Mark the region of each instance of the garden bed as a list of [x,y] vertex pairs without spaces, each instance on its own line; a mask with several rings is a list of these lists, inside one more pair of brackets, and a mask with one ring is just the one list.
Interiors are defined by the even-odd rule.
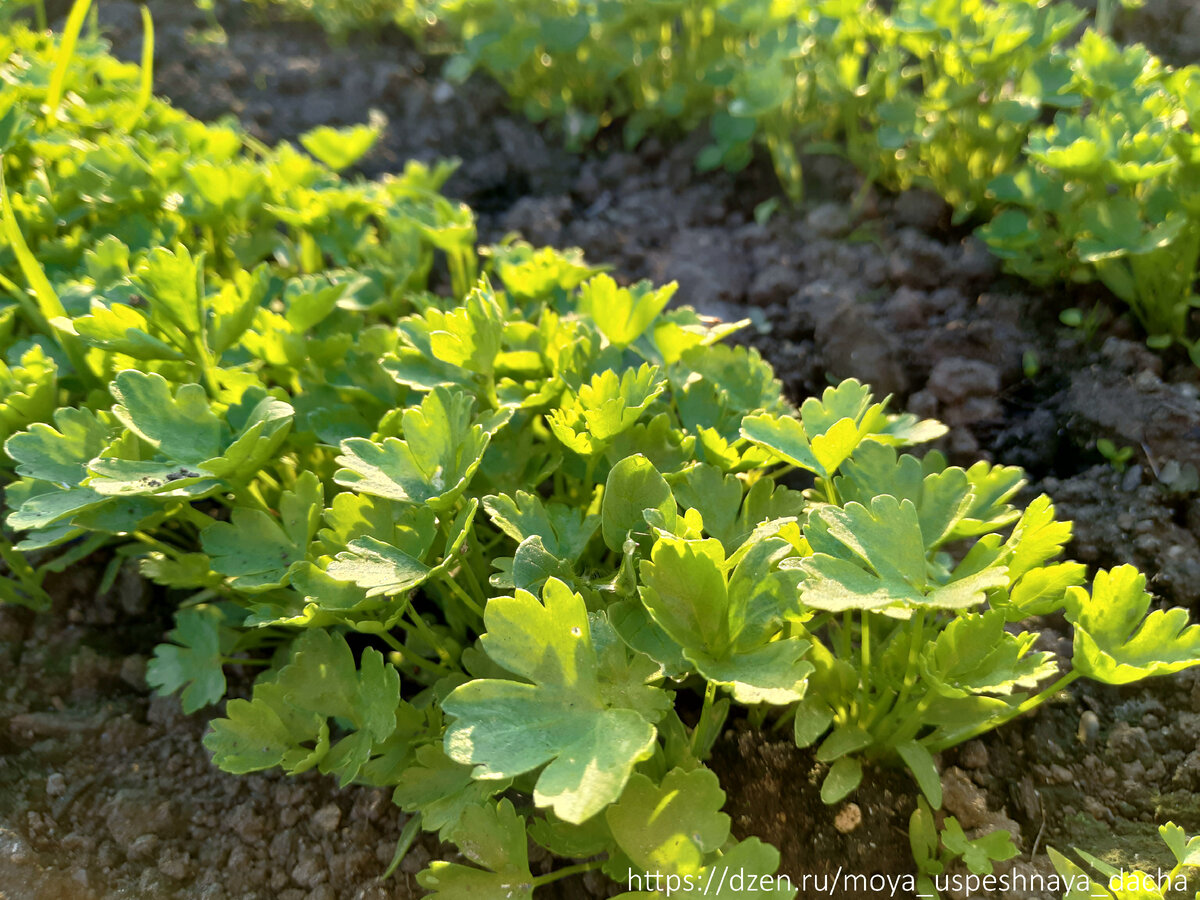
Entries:
[[[777,189],[768,165],[757,163],[738,176],[695,174],[695,146],[651,139],[632,154],[600,143],[582,158],[562,150],[552,135],[507,112],[501,91],[477,78],[458,88],[438,76],[439,60],[423,56],[397,35],[332,48],[312,26],[257,21],[240,6],[220,13],[228,42],[204,42],[205,16],[183,3],[151,4],[158,32],[156,91],[203,120],[233,113],[263,140],[289,139],[317,125],[361,122],[376,107],[390,118],[385,135],[361,168],[368,176],[399,169],[407,158],[465,160],[447,190],[479,213],[481,244],[517,230],[535,245],[580,246],[589,261],[608,263],[619,282],[679,280],[679,300],[718,318],[753,318],[744,336],[774,365],[792,399],[817,394],[831,378],[856,377],[894,395],[898,406],[950,424],[942,449],[959,465],[984,457],[1028,470],[1024,501],[1047,492],[1076,530],[1067,554],[1095,568],[1135,563],[1164,601],[1200,612],[1200,494],[1186,480],[1187,465],[1200,466],[1200,376],[1188,359],[1153,355],[1126,321],[1096,315],[1094,330],[1062,327],[1058,314],[1068,307],[1097,308],[1098,292],[1044,293],[1003,275],[982,245],[949,223],[949,211],[932,195],[863,193],[854,171],[832,157],[808,161],[808,206],[757,222],[754,213]],[[176,697],[151,698],[143,680],[147,656],[171,624],[149,588],[131,573],[97,597],[103,562],[88,561],[48,584],[56,608],[46,617],[0,606],[0,669],[13,672],[0,695],[0,888],[10,900],[125,896],[293,900],[418,896],[414,878],[436,848],[418,842],[391,881],[376,881],[393,852],[404,818],[384,790],[336,789],[330,778],[224,775],[211,765],[200,743],[206,717],[181,715]],[[1125,689],[1082,686],[1027,718],[942,755],[947,808],[968,828],[995,824],[1013,829],[1025,864],[1047,871],[1045,846],[1117,850],[1125,862],[1152,850],[1153,824],[1172,819],[1190,832],[1200,830],[1200,680],[1186,673]],[[811,755],[782,738],[742,732],[731,722],[712,763],[728,793],[734,833],[774,842],[791,877],[834,870],[905,872],[913,869],[906,830],[914,792],[903,773],[872,771],[849,801],[827,809],[817,798]],[[119,56],[136,59],[141,41],[137,4],[110,1],[99,8]],[[1135,451],[1121,472],[1095,448],[1100,437]],[[609,890],[607,882],[592,876],[560,885],[564,897]],[[1049,621],[1047,649],[1070,657],[1066,623]]]

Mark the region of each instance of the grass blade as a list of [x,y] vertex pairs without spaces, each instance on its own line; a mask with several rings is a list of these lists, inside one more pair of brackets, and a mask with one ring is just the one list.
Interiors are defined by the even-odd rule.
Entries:
[[74,54],[78,39],[91,4],[91,0],[75,0],[60,40],[59,53],[49,86],[46,101],[47,117],[53,119],[56,115],[62,98],[67,70]]
[[13,250],[20,268],[36,299],[36,304],[23,289],[15,291],[15,297],[38,331],[54,338],[62,348],[80,378],[91,380],[91,373],[85,363],[83,348],[77,341],[72,323],[45,272],[25,241],[12,207],[3,172],[4,155],[0,153],[0,231]]
[[139,89],[134,109],[125,123],[125,130],[131,130],[136,125],[145,112],[152,98],[155,35],[152,17],[147,6],[143,4],[141,11],[144,32],[144,36],[141,57],[141,68]]
[[22,234],[13,209],[5,181],[3,169],[3,155],[0,155],[0,220],[5,238],[13,250],[21,270],[36,298],[36,305],[24,291],[17,291],[17,298],[37,328],[47,334],[51,333],[50,319],[66,316],[65,310],[44,271],[32,253]]

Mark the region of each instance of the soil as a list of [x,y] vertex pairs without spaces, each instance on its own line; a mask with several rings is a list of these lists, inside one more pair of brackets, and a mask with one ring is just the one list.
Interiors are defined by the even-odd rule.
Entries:
[[[1027,468],[1026,500],[1045,491],[1076,527],[1069,554],[1094,567],[1131,562],[1149,574],[1161,600],[1200,612],[1200,498],[1188,467],[1200,467],[1200,372],[1184,358],[1149,353],[1135,327],[1107,310],[1099,290],[1044,292],[1002,275],[982,244],[949,224],[948,209],[930,194],[862,191],[858,175],[832,156],[806,160],[807,203],[757,222],[756,207],[777,192],[769,166],[759,159],[744,173],[697,175],[692,165],[698,140],[648,140],[632,154],[604,136],[583,156],[565,153],[554,135],[509,111],[500,90],[479,77],[453,87],[439,76],[440,64],[394,33],[333,47],[313,26],[275,21],[230,2],[217,8],[227,38],[215,41],[211,18],[181,0],[156,2],[156,90],[199,118],[236,116],[261,140],[287,140],[316,125],[362,122],[377,107],[391,125],[360,171],[369,176],[401,168],[405,159],[463,158],[448,190],[478,211],[481,242],[518,230],[533,243],[580,247],[621,279],[679,280],[679,298],[708,314],[753,321],[742,337],[773,362],[789,396],[802,399],[838,378],[857,376],[911,411],[941,418],[952,427],[940,445],[956,463],[986,458]],[[380,881],[404,821],[385,792],[336,786],[318,775],[229,777],[212,768],[200,743],[208,715],[183,716],[175,698],[153,697],[144,684],[145,660],[169,626],[168,607],[130,572],[98,595],[101,563],[79,565],[52,585],[56,608],[46,615],[0,607],[0,896],[8,900],[105,900],[117,897],[302,900],[416,897],[414,877],[437,847],[419,841],[391,880]],[[1017,723],[942,755],[947,808],[969,830],[1010,827],[1023,853],[1012,865],[1048,872],[1044,848],[1080,845],[1121,864],[1160,856],[1154,825],[1169,820],[1200,832],[1200,678],[1186,674],[1123,689],[1080,686]],[[827,809],[816,794],[820,767],[804,752],[732,723],[713,755],[737,833],[771,840],[793,880],[837,869],[897,874],[913,870],[906,832],[915,790],[900,772],[873,770],[847,802]],[[1181,29],[1198,12],[1191,2],[1151,1],[1144,18],[1124,17],[1121,28],[1177,62],[1196,61],[1200,28]],[[137,3],[108,0],[98,10],[118,56],[137,58],[141,37]],[[1051,619],[1034,623],[1044,632],[1041,647],[1070,656],[1066,625]],[[1134,451],[1120,472],[1095,449],[1098,437]],[[612,891],[592,876],[561,885],[564,898]],[[1065,329],[1057,317],[1068,306],[1089,310],[1088,328]]]

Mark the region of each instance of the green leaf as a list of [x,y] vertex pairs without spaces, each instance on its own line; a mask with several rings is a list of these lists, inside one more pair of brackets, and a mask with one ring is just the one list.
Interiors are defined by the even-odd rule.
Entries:
[[458,764],[448,758],[438,744],[430,744],[416,750],[416,762],[400,774],[393,796],[393,802],[407,812],[421,814],[423,828],[428,831],[437,831],[441,840],[448,840],[468,809],[482,807],[492,796],[505,790],[510,782],[503,780],[477,781],[472,778],[470,767]]
[[176,557],[169,557],[162,553],[152,552],[140,561],[139,572],[145,577],[165,587],[190,589],[212,587],[221,583],[220,577],[212,573],[209,557],[203,553],[193,553],[181,554]]
[[638,369],[628,368],[620,375],[610,369],[595,376],[588,383],[581,386],[576,397],[569,406],[551,411],[546,421],[555,435],[565,446],[586,457],[599,453],[617,436],[633,427],[650,404],[667,386],[656,367],[645,364]]
[[532,683],[481,678],[456,688],[443,702],[443,710],[454,719],[445,732],[446,754],[458,763],[475,765],[475,778],[493,779],[514,777],[549,763],[537,779],[533,797],[538,806],[549,806],[563,820],[579,824],[619,797],[636,762],[649,754],[655,738],[654,722],[661,714],[666,695],[645,683],[657,672],[654,666],[615,670],[609,655],[599,656],[583,598],[556,579],[548,580],[543,590],[543,603],[526,591],[490,600],[485,610],[484,650],[495,663]]
[[237,506],[232,512],[230,522],[214,522],[201,533],[201,542],[205,552],[211,556],[213,570],[229,577],[231,587],[250,592],[281,587],[291,566],[306,557],[309,544],[319,525],[323,503],[323,491],[319,479],[311,472],[305,472],[298,479],[293,489],[280,495],[280,521],[260,510]]
[[386,125],[386,119],[373,112],[370,123],[338,128],[319,126],[299,136],[299,141],[307,151],[331,169],[339,172],[355,164],[372,149]]
[[721,541],[728,553],[735,549],[731,545],[737,533],[737,519],[743,496],[743,482],[735,475],[725,473],[721,468],[704,463],[696,463],[670,479],[675,498],[682,507],[696,509],[702,514],[706,532]]
[[831,762],[869,747],[874,741],[873,736],[867,731],[859,726],[841,725],[832,732],[822,743],[816,753],[816,758],[822,762]]
[[554,556],[567,561],[577,561],[600,524],[600,516],[567,504],[554,502],[545,503],[538,495],[518,490],[514,497],[503,494],[484,497],[482,503],[493,524],[519,544],[534,536],[540,537],[545,550]]
[[675,282],[654,290],[643,282],[631,289],[618,287],[615,281],[607,274],[599,274],[583,284],[580,290],[580,310],[591,318],[610,343],[618,347],[626,347],[640,337],[667,305],[677,288]]
[[680,677],[689,670],[690,666],[683,656],[681,647],[654,621],[643,603],[638,600],[623,600],[609,605],[607,612],[612,626],[629,647],[649,657],[662,666],[664,674],[670,677]]
[[184,712],[190,714],[204,707],[218,702],[225,695],[226,681],[223,671],[224,644],[230,643],[222,633],[223,613],[215,606],[202,605],[180,610],[175,616],[175,628],[166,635],[171,642],[157,645],[146,669],[146,682],[161,694],[171,694],[183,687],[181,699]]
[[828,805],[833,805],[843,799],[857,788],[861,782],[863,774],[861,762],[857,758],[851,757],[840,757],[831,767],[822,783],[821,792],[821,800]]
[[1086,566],[1072,561],[1032,569],[1023,575],[1013,588],[1007,602],[1003,607],[1010,622],[1022,620],[1031,616],[1051,614],[1064,607],[1066,592],[1069,588],[1081,585],[1086,576]]
[[364,536],[349,542],[347,551],[340,552],[326,569],[328,575],[337,580],[351,582],[366,591],[366,597],[391,596],[409,591],[424,582],[431,571],[430,567],[403,550],[369,536]]
[[488,377],[493,374],[496,357],[501,348],[504,326],[503,314],[485,278],[466,297],[464,306],[449,312],[432,309],[427,310],[422,318],[428,334],[430,351],[436,359],[453,366]]
[[835,480],[842,501],[869,504],[876,495],[889,494],[900,500],[909,500],[916,506],[923,540],[928,549],[936,548],[956,535],[960,524],[973,508],[975,496],[968,473],[960,468],[948,468],[927,473],[921,461],[910,455],[898,456],[892,447],[867,441],[855,451],[854,457],[844,464],[841,476]]
[[539,591],[547,579],[553,577],[569,583],[573,580],[574,574],[570,564],[546,550],[539,535],[534,535],[522,542],[518,547],[512,561],[511,577],[513,587],[529,591]]
[[405,440],[389,437],[378,443],[357,437],[343,440],[337,462],[344,467],[335,472],[334,481],[358,492],[395,500],[425,504],[438,512],[449,511],[463,494],[478,467],[494,431],[507,421],[508,415],[488,415],[471,420],[472,397],[439,388],[426,395],[419,407],[406,409],[401,417]]
[[794,418],[769,415],[747,416],[743,421],[740,432],[742,437],[773,452],[776,456],[793,465],[824,477],[828,474],[816,455],[801,422]]
[[30,496],[15,510],[9,514],[6,520],[8,526],[18,531],[43,529],[72,518],[76,515],[95,508],[108,501],[109,497],[89,487],[78,487],[65,490],[52,490]]
[[1183,609],[1156,610],[1146,615],[1152,599],[1145,589],[1146,577],[1131,566],[1123,565],[1096,574],[1091,595],[1079,587],[1068,588],[1066,616],[1075,628],[1073,663],[1075,669],[1090,678],[1109,684],[1125,684],[1151,676],[1169,674],[1200,664],[1200,624],[1188,625],[1188,613]]
[[496,804],[466,807],[459,826],[451,836],[466,858],[481,868],[436,860],[417,876],[420,886],[432,891],[431,896],[440,900],[476,900],[480,898],[514,900],[532,900],[534,878],[529,869],[527,840],[524,819],[516,814],[511,803],[505,799]]
[[371,536],[402,549],[409,555],[416,558],[424,558],[433,545],[438,532],[436,515],[429,507],[398,503],[382,498],[348,492],[341,492],[336,494],[323,514],[326,527],[319,532],[319,538],[326,554],[330,555],[360,536]]
[[1070,538],[1072,531],[1071,523],[1056,521],[1054,506],[1046,495],[1041,495],[1031,502],[1019,519],[1004,547],[1009,577],[1014,580],[1044,564],[1049,560],[1061,554],[1063,547]]
[[708,680],[730,688],[736,701],[748,705],[767,703],[775,705],[787,705],[800,699],[805,694],[807,677],[813,670],[812,664],[802,658],[811,646],[809,641],[797,637],[765,644],[753,649],[740,651],[724,657],[711,657],[699,651],[685,650],[685,655]]
[[1057,666],[1050,652],[1029,652],[1039,636],[1034,633],[1012,634],[1004,629],[1006,615],[1000,610],[990,610],[982,614],[966,614],[951,621],[932,644],[926,647],[921,657],[921,670],[936,691],[946,697],[957,698],[973,693],[991,693],[1008,695],[1018,688],[1031,688],[1055,673]]
[[823,699],[811,693],[801,700],[797,706],[794,721],[794,738],[797,747],[804,748],[812,745],[827,731],[834,719],[834,711]]
[[831,611],[911,606],[966,608],[983,602],[987,590],[1007,584],[1006,569],[1001,566],[991,566],[944,584],[929,581],[924,542],[917,510],[911,500],[898,501],[888,494],[873,498],[869,507],[852,501],[843,509],[830,506],[817,510],[803,530],[815,554],[794,564],[802,574],[801,600],[810,607]]
[[328,727],[319,714],[292,708],[286,701],[279,685],[268,683],[256,687],[253,701],[236,698],[226,704],[225,717],[213,720],[210,732],[204,736],[204,744],[213,754],[213,762],[224,771],[233,774],[243,774],[281,766],[290,774],[297,774],[313,767],[329,751]]
[[1052,847],[1047,847],[1047,854],[1056,872],[1070,886],[1070,890],[1064,895],[1063,900],[1112,900],[1113,896],[1099,881],[1094,879],[1080,867]]
[[923,798],[918,798],[918,803],[909,820],[909,840],[913,858],[920,872],[933,875],[940,874],[945,870],[939,859],[939,841],[937,828],[932,809]]
[[719,811],[726,800],[716,775],[708,769],[702,767],[689,771],[674,769],[666,774],[659,786],[642,774],[632,775],[620,800],[609,808],[605,815],[614,839],[635,866],[647,871],[679,874],[699,872],[706,856],[722,846],[730,834],[730,818]]
[[896,751],[904,762],[926,798],[934,809],[939,809],[942,804],[942,786],[937,767],[930,752],[921,744],[914,740],[909,740],[896,745]]
[[16,471],[21,475],[67,486],[78,486],[87,475],[86,464],[93,458],[99,455],[108,442],[109,430],[90,409],[68,408],[56,409],[53,415],[54,427],[43,423],[33,423],[27,431],[12,435],[5,443],[5,451],[17,462]]
[[94,302],[90,313],[73,321],[74,328],[85,344],[115,353],[121,353],[138,359],[153,360],[178,360],[186,358],[184,354],[170,344],[150,334],[151,327],[146,316],[132,307],[115,302],[109,306]]
[[227,416],[229,426],[237,431],[236,437],[216,458],[208,459],[199,464],[199,468],[218,477],[234,480],[244,478],[277,458],[279,449],[290,432],[294,411],[290,405],[266,394],[262,388],[251,388],[245,392],[240,403],[230,407]]
[[167,380],[159,374],[126,370],[119,373],[109,389],[118,403],[112,410],[120,422],[171,460],[195,464],[221,455],[221,422],[210,408],[206,391],[199,384],[181,384],[173,397]]
[[606,545],[615,552],[622,552],[625,541],[630,532],[645,532],[647,528],[643,510],[654,509],[662,515],[665,529],[674,529],[678,513],[675,499],[667,482],[644,456],[636,455],[620,461],[610,471],[604,490],[601,514],[602,531]]
[[204,341],[205,316],[202,306],[203,257],[194,258],[184,245],[178,243],[173,250],[165,247],[155,247],[136,268],[132,280],[135,287],[145,298],[149,306],[151,319],[178,330],[181,344],[187,341]]
[[993,873],[993,861],[1003,861],[1017,856],[1019,852],[1013,843],[1008,831],[1001,829],[993,831],[972,840],[968,840],[956,818],[950,816],[946,821],[941,839],[947,850],[956,856],[960,856],[970,872],[980,875]]
[[79,491],[92,490],[100,495],[117,497],[150,496],[185,498],[197,498],[213,491],[220,485],[217,481],[185,463],[169,461],[143,461],[112,457],[100,457],[89,462],[89,469],[93,474],[89,481],[89,487],[74,489]]
[[[765,900],[790,900],[796,896],[796,890],[790,878],[779,877],[769,878],[780,867],[779,851],[754,836],[739,842],[709,862],[707,869],[716,873],[715,890],[710,890],[714,885],[712,881],[697,884],[689,893],[676,895],[692,900],[709,897],[719,900],[733,900],[746,897],[747,885],[755,881],[758,886],[754,893]],[[742,875],[740,883],[735,883],[734,874]],[[719,877],[723,872],[727,877],[723,880]]]
[[743,346],[730,346],[722,344],[704,344],[683,351],[681,369],[692,370],[686,375],[678,372],[673,376],[678,381],[694,381],[697,375],[706,383],[716,389],[724,410],[734,412],[735,420],[746,412],[760,410],[782,413],[790,408],[782,399],[782,386],[770,364],[763,359],[757,350]]
[[[292,775],[318,765],[323,773],[337,773],[341,786],[353,781],[374,756],[396,750],[388,744],[399,738],[403,748],[405,736],[397,733],[403,716],[412,709],[400,699],[399,675],[375,648],[365,649],[357,669],[352,651],[341,636],[321,629],[303,632],[293,645],[290,662],[280,670],[274,681],[257,681],[251,701],[233,700],[226,705],[226,718],[215,720],[204,741],[219,768],[238,774],[279,766]],[[347,734],[331,746],[329,719],[336,718]]]
[[1171,851],[1173,856],[1180,865],[1195,867],[1200,866],[1200,835],[1189,838],[1183,828],[1171,822],[1159,826],[1158,830],[1161,838]]
[[710,539],[698,541],[664,538],[655,542],[650,559],[641,561],[641,599],[656,623],[682,647],[708,651],[714,657],[722,657],[732,644],[727,586],[722,567],[725,561],[720,542]]

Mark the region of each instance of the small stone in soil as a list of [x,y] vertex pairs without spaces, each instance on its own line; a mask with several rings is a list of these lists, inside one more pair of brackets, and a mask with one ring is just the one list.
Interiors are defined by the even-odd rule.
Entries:
[[319,830],[326,833],[331,833],[337,829],[341,820],[341,810],[336,804],[331,802],[315,812],[312,819],[313,825]]
[[1090,710],[1086,710],[1081,715],[1077,735],[1080,742],[1087,746],[1094,743],[1099,733],[1100,724],[1097,714]]
[[64,776],[60,773],[53,773],[47,778],[45,791],[48,797],[56,797],[62,795],[66,790],[66,782]]
[[837,814],[834,821],[835,828],[842,834],[849,834],[858,828],[862,821],[862,813],[860,807],[855,803],[852,802],[845,805]]

